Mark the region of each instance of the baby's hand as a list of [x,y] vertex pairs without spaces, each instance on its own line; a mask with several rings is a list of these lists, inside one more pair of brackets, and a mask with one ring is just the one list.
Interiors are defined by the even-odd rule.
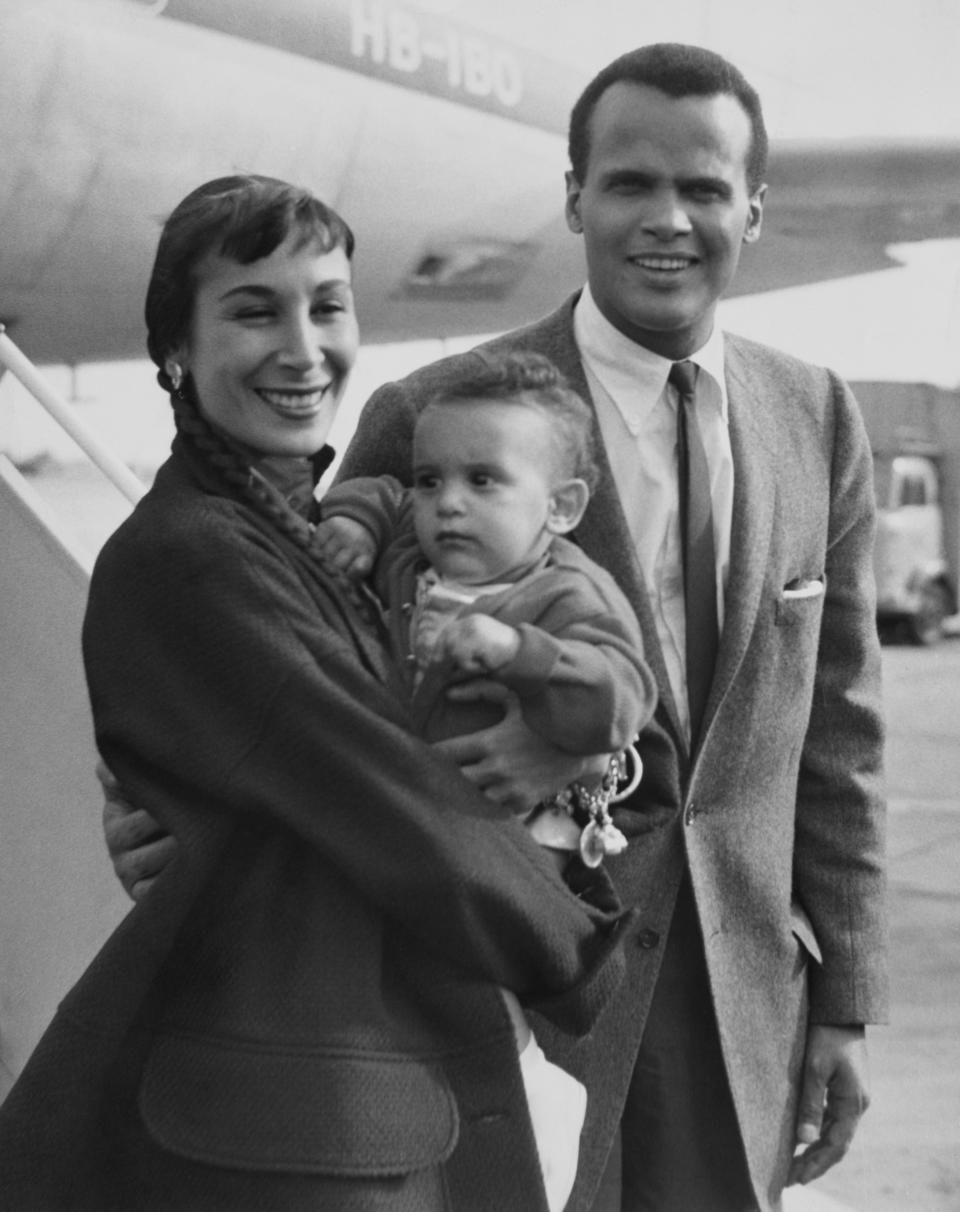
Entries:
[[332,573],[351,582],[359,581],[370,575],[377,553],[375,538],[365,526],[351,518],[336,516],[321,520],[315,527],[312,544]]
[[443,628],[437,641],[434,660],[449,660],[463,673],[478,675],[494,672],[514,659],[520,647],[520,634],[512,627],[484,614],[470,614],[464,617],[453,620]]

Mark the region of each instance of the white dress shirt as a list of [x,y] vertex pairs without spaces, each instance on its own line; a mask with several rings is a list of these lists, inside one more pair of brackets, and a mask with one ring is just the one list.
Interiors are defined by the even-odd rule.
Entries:
[[[679,507],[677,445],[677,394],[667,381],[672,362],[631,341],[603,316],[586,286],[574,311],[574,333],[598,416],[600,428],[615,483],[646,582],[674,698],[683,727],[689,737],[689,713],[686,684],[685,623]],[[729,433],[723,335],[716,327],[705,345],[688,358],[700,368],[697,392],[697,418],[709,466],[717,564],[718,622],[723,630],[723,598],[728,578],[733,501],[734,469]]]

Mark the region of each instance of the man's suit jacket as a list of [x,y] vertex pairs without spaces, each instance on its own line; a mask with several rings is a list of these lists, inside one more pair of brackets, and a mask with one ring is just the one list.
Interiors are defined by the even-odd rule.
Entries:
[[[570,1208],[588,1206],[619,1120],[653,989],[684,861],[694,889],[724,1057],[758,1201],[763,1208],[776,1202],[792,1152],[798,1082],[808,1022],[846,1024],[881,1021],[886,1013],[884,820],[880,672],[872,568],[874,514],[869,446],[854,399],[837,376],[750,341],[726,337],[726,371],[735,480],[731,562],[722,639],[698,750],[690,755],[680,728],[645,587],[597,428],[603,475],[576,536],[588,554],[613,573],[636,610],[661,694],[656,718],[641,736],[645,771],[640,791],[617,823],[634,838],[625,855],[608,863],[622,896],[639,910],[628,946],[628,978],[588,1041],[576,1044],[544,1028],[543,1036],[555,1058],[584,1078],[590,1094],[580,1173]],[[368,403],[340,476],[389,472],[408,482],[411,432],[417,409],[479,355],[473,352],[441,361],[381,389]],[[532,350],[549,356],[586,400],[591,398],[572,331],[573,298],[546,319],[488,343],[490,351]]]

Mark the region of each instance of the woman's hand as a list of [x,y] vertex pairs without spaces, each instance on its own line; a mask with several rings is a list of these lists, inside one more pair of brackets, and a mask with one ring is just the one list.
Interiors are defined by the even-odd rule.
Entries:
[[531,730],[524,721],[518,697],[501,684],[491,681],[473,681],[450,689],[447,696],[458,701],[486,701],[504,704],[506,714],[498,724],[482,731],[437,742],[436,747],[454,761],[468,779],[491,799],[518,814],[524,814],[544,799],[576,780],[603,775],[610,755],[583,757],[560,750]]
[[104,803],[102,816],[105,839],[115,874],[129,896],[138,902],[147,892],[155,879],[166,867],[177,851],[177,840],[171,835],[164,833],[156,821],[144,809],[138,809],[127,800],[119,783],[104,762],[99,760],[95,771],[104,791]]

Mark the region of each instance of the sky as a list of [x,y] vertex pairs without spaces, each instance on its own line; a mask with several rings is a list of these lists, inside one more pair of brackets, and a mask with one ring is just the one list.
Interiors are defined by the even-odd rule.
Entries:
[[684,41],[706,45],[729,58],[747,75],[761,94],[771,135],[775,138],[957,136],[960,93],[957,70],[960,59],[960,5],[954,0],[676,0],[487,0],[481,3],[425,2],[421,6],[445,11],[499,34],[591,73],[629,47],[655,41]]

